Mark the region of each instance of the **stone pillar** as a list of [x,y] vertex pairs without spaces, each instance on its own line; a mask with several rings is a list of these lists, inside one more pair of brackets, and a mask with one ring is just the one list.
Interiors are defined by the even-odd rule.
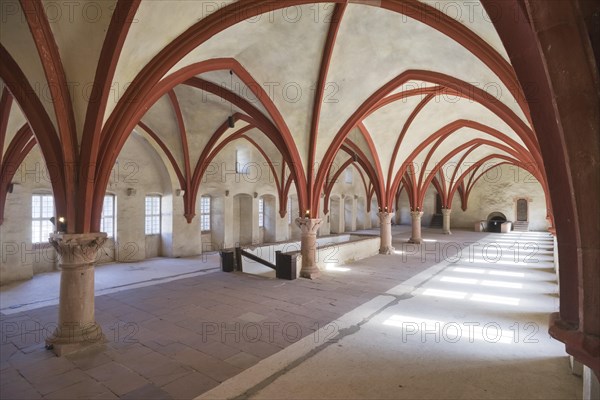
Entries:
[[95,321],[94,267],[98,251],[106,240],[106,233],[73,234],[59,233],[50,236],[50,242],[57,251],[61,275],[58,325],[53,335],[46,340],[46,344],[59,356],[77,351],[82,348],[105,340],[101,328]]
[[450,217],[451,213],[451,209],[442,209],[443,221],[443,234],[451,234],[450,225],[451,227]]
[[297,225],[301,230],[301,246],[302,264],[299,276],[310,279],[314,279],[319,276],[320,271],[316,263],[317,247],[316,238],[316,234],[322,222],[322,219],[298,218],[296,220]]
[[422,242],[421,231],[421,218],[424,212],[420,211],[411,211],[412,225],[412,233],[408,243],[420,244]]
[[379,253],[388,255],[390,254],[394,254],[394,247],[392,247],[391,221],[394,214],[386,212],[380,212],[376,215],[378,215],[380,223],[380,235],[381,241]]

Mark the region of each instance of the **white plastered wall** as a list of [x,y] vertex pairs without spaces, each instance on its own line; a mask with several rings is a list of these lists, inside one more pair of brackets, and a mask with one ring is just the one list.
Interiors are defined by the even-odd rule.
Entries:
[[52,194],[50,179],[38,146],[35,146],[18,169],[13,178],[13,191],[7,195],[4,217],[4,221],[0,228],[0,285],[12,281],[32,278],[33,274],[51,271],[55,269],[56,259],[55,252],[49,243],[32,245],[32,226],[31,222],[32,208],[32,202],[31,198],[33,194]]
[[467,211],[462,211],[459,195],[456,193],[453,203],[451,217],[451,227],[473,229],[474,223],[480,220],[484,220],[493,212],[503,213],[509,221],[516,221],[516,201],[520,198],[529,199],[528,208],[529,230],[534,231],[547,231],[548,225],[546,218],[547,214],[544,192],[539,182],[523,169],[510,165],[504,164],[491,170],[478,181],[470,194]]
[[[505,215],[508,221],[516,221],[516,201],[520,198],[528,199],[528,208],[529,230],[534,231],[546,231],[548,227],[546,218],[547,212],[544,192],[539,182],[526,171],[515,166],[504,164],[490,170],[476,183],[468,199],[468,207],[466,211],[462,211],[460,196],[456,193],[452,203],[451,228],[460,228],[473,229],[474,223],[481,220],[485,220],[493,212],[499,212]],[[422,226],[426,227],[430,224],[435,205],[435,189],[431,185],[427,191],[423,206]],[[404,190],[400,197],[397,222],[401,224],[411,224],[410,211],[407,194]]]
[[[233,247],[239,242],[240,235],[239,231],[250,232],[251,240],[246,240],[244,244],[257,244],[274,237],[278,241],[283,241],[290,238],[290,231],[287,214],[283,219],[279,213],[279,198],[274,175],[266,161],[256,148],[246,140],[235,140],[225,146],[217,156],[210,163],[200,184],[198,198],[205,196],[211,196],[211,231],[202,235],[203,248],[214,250]],[[265,210],[269,215],[264,217],[268,221],[263,228],[258,226],[258,204],[261,197],[265,199]],[[240,165],[241,170],[247,173],[236,173],[236,153],[238,149],[248,156],[250,161],[246,166]],[[293,212],[297,215],[297,201],[291,189]],[[199,217],[195,217],[193,224],[199,224]],[[280,173],[281,166],[275,166],[275,170]],[[238,221],[233,221],[236,215],[240,217]]]
[[[318,233],[321,237],[332,233],[342,233],[357,230],[359,226],[363,229],[367,229],[371,228],[371,219],[366,212],[367,206],[366,202],[367,196],[364,185],[359,172],[354,166],[348,166],[339,176],[332,189],[329,199],[329,212],[326,214],[323,213],[324,206],[323,202],[325,198],[321,198],[320,217],[323,221]],[[346,181],[351,173],[351,183]],[[332,223],[337,226],[339,221],[339,227],[334,226],[332,230]]]
[[[184,225],[179,220],[183,220],[183,209],[171,211],[172,190],[168,173],[163,164],[156,162],[157,156],[140,138],[132,135],[125,145],[113,169],[107,192],[115,196],[116,215],[115,220],[116,239],[111,237],[99,252],[99,263],[115,262],[133,262],[159,255],[180,255],[188,244],[184,239]],[[13,193],[8,194],[5,209],[5,219],[0,228],[0,283],[4,284],[13,281],[31,278],[34,274],[51,271],[56,268],[56,258],[54,249],[48,243],[33,246],[31,235],[31,198],[33,194],[52,194],[51,184],[45,163],[37,145],[19,167],[12,181],[14,185]],[[163,219],[161,235],[154,237],[146,236],[144,228],[145,200],[146,194],[162,194]]]

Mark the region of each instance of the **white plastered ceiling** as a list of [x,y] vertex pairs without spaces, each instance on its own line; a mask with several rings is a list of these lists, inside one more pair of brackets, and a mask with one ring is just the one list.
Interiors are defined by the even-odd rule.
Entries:
[[[349,3],[346,7],[333,48],[318,125],[315,160],[322,160],[334,138],[346,122],[371,95],[408,69],[439,73],[481,88],[491,84],[497,100],[509,109],[515,118],[529,126],[524,112],[499,77],[475,55],[456,41],[430,26],[401,14],[370,5]],[[281,115],[306,171],[310,150],[311,124],[322,57],[331,23],[329,16],[334,8],[332,2],[278,10],[234,25],[216,34],[175,63],[165,77],[193,64],[216,58],[234,58],[270,96],[263,103],[256,101],[247,87],[235,73],[233,91],[249,100],[255,108],[274,124],[274,116],[267,111],[267,101]],[[438,95],[423,108],[412,122],[400,146],[394,165],[390,166],[398,135],[423,96],[413,96],[378,109],[363,121],[379,158],[385,183],[390,169],[393,177],[415,148],[440,128],[457,120],[473,121],[493,128],[524,146],[518,135],[503,121],[486,107],[471,99],[448,100]],[[141,1],[126,38],[112,84],[124,88],[167,46],[189,28],[231,2],[195,1],[161,1]],[[76,19],[70,24],[63,20],[50,24],[64,65],[68,81],[92,82],[114,2],[110,1],[102,6],[106,11],[95,24]],[[182,111],[192,168],[212,135],[232,113],[242,111],[226,102],[197,88],[182,84],[173,89]],[[2,43],[17,62],[32,84],[45,81],[44,71],[26,22],[20,18],[7,18],[2,24]],[[496,50],[501,59],[508,60],[502,44],[482,5],[476,1],[455,4],[454,8],[435,1],[424,2],[455,19]],[[180,168],[184,169],[183,150],[176,115],[168,96],[164,95],[150,108],[142,119],[160,138],[170,150]],[[479,131],[462,128],[443,141],[429,162],[437,162],[466,141],[481,138],[497,142],[501,141]],[[263,149],[272,160],[281,160],[280,152],[255,129],[248,133]],[[201,78],[231,90],[229,70],[201,73]],[[375,157],[361,133],[354,127],[348,138],[361,148],[371,165],[376,166]],[[388,96],[407,90],[430,88],[437,84],[412,79],[398,87],[391,87]],[[74,114],[80,134],[87,106],[82,98],[73,98]],[[109,96],[104,121],[108,119],[125,91],[120,89]],[[470,153],[465,161],[473,162],[498,149],[484,146]],[[53,123],[55,118],[51,102],[42,97],[42,101]],[[415,159],[416,163],[423,162],[432,145],[428,145]],[[225,133],[219,142],[247,124],[239,120],[235,129]]]
[[[26,19],[22,10],[19,1],[9,2],[11,14],[2,15],[0,26],[0,42],[5,48],[16,62],[27,79],[32,88],[36,93],[56,129],[56,116],[54,112],[52,100],[45,75],[44,69]],[[3,12],[8,13],[9,7],[2,5]]]

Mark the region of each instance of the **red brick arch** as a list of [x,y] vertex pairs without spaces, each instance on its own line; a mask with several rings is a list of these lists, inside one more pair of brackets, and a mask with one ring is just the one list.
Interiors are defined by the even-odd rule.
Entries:
[[[292,136],[281,115],[274,105],[266,92],[236,60],[227,58],[208,60],[185,67],[160,81],[144,99],[140,99],[132,108],[134,112],[131,120],[123,121],[115,121],[110,119],[105,126],[106,133],[102,145],[103,152],[99,155],[96,175],[98,179],[95,188],[93,205],[91,215],[91,224],[93,231],[99,229],[99,218],[101,211],[103,194],[109,179],[110,172],[122,147],[135,126],[149,108],[161,97],[175,86],[182,83],[204,85],[201,89],[210,90],[235,104],[251,116],[255,121],[256,126],[268,136],[281,151],[287,163],[291,167],[297,189],[299,193],[299,201],[303,207],[306,203],[306,193],[302,191],[306,186],[305,176],[298,150],[295,146]],[[194,77],[203,73],[217,70],[231,70],[252,90],[254,94],[261,102],[273,120],[275,125],[265,116],[247,101],[232,93],[212,83],[200,80]],[[188,209],[193,203],[193,192],[186,202]],[[200,178],[194,172],[192,186],[197,186],[195,182]],[[116,123],[117,131],[111,131],[109,127]]]
[[[498,101],[492,100],[486,92],[468,83],[447,75],[431,71],[415,70],[409,70],[402,73],[388,82],[367,99],[363,103],[345,123],[336,135],[323,158],[323,167],[319,169],[315,183],[314,189],[319,191],[323,184],[326,166],[330,163],[344,140],[353,128],[359,124],[380,102],[385,101],[387,96],[393,91],[408,81],[415,80],[429,82],[452,90],[479,103],[488,109],[506,123],[522,140],[538,165],[542,165],[537,141],[534,134],[529,127],[504,104]],[[383,201],[384,206],[388,204],[393,204],[393,194],[398,185],[387,191],[386,197]],[[318,206],[319,197],[315,197],[313,207]]]

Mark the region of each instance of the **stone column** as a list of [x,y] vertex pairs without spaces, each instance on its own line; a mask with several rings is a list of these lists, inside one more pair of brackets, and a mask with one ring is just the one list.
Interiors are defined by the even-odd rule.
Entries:
[[451,209],[442,209],[443,219],[443,234],[451,234],[450,225],[451,227],[450,217],[451,213]]
[[418,211],[411,211],[412,225],[412,233],[408,243],[420,244],[422,242],[421,231],[421,218],[424,212]]
[[315,279],[321,273],[316,263],[317,247],[316,238],[316,234],[322,222],[322,219],[297,218],[296,221],[297,226],[301,229],[301,246],[302,264],[299,276],[310,279]]
[[106,240],[106,233],[73,234],[59,233],[51,235],[50,242],[57,251],[61,275],[58,325],[53,335],[46,340],[46,344],[59,356],[77,351],[82,348],[105,340],[101,328],[95,321],[94,267],[98,251]]
[[395,249],[392,245],[391,221],[394,214],[387,212],[380,212],[376,215],[378,215],[380,223],[380,235],[381,241],[379,253],[388,255],[393,254]]

